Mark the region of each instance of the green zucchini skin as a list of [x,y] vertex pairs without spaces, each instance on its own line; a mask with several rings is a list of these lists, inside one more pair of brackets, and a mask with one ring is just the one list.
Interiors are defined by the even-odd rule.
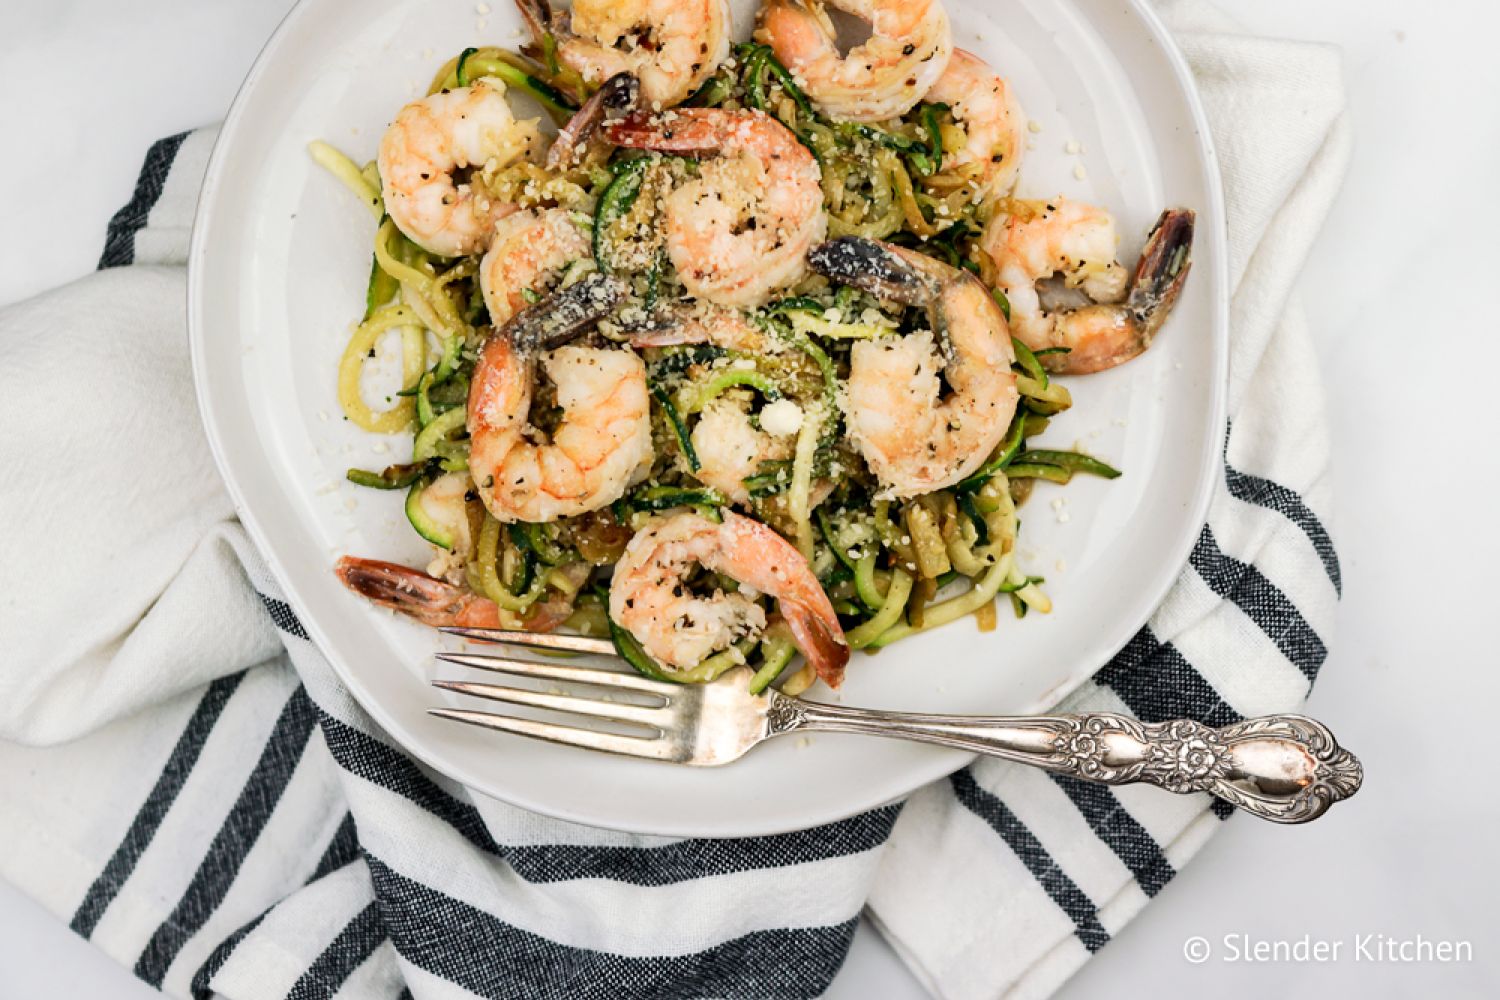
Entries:
[[611,618],[607,618],[611,639],[620,655],[638,672],[651,679],[673,683],[683,683],[680,679],[666,672],[645,651],[634,637]]
[[650,156],[628,161],[618,168],[618,173],[605,189],[601,196],[596,210],[592,239],[594,258],[601,271],[607,274],[611,271],[607,232],[610,226],[631,208],[640,192],[646,168],[654,161]]
[[407,494],[404,506],[406,517],[418,534],[426,540],[447,550],[452,550],[455,541],[452,532],[429,517],[421,502],[422,495],[433,480],[429,477],[424,477],[413,482]]

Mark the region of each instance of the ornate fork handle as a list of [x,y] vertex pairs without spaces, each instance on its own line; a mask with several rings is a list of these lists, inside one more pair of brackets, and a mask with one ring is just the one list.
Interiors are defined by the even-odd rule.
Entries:
[[901,738],[975,752],[1106,784],[1149,783],[1177,793],[1207,791],[1252,814],[1280,823],[1302,823],[1321,816],[1333,803],[1354,795],[1364,775],[1358,759],[1339,746],[1329,728],[1305,716],[1289,714],[1253,718],[1216,729],[1190,720],[1147,723],[1111,712],[1021,717],[986,717],[886,712],[807,702],[774,693],[769,709],[770,735],[796,731],[822,730]]

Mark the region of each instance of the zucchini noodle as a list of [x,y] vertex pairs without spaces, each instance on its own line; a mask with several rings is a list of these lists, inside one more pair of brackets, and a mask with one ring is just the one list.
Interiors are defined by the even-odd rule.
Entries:
[[798,310],[788,313],[789,320],[796,331],[803,334],[814,334],[825,338],[846,340],[859,339],[876,339],[897,333],[894,324],[876,323],[851,323],[834,321],[821,316]]
[[811,562],[813,555],[814,542],[812,525],[809,515],[813,463],[822,415],[820,411],[812,409],[805,414],[796,442],[791,483],[788,495],[788,511],[795,527],[795,539],[798,550]]
[[946,228],[927,221],[918,202],[910,175],[906,169],[893,154],[889,154],[892,161],[890,169],[897,194],[897,198],[907,229],[918,237],[926,239],[936,236]]
[[392,329],[400,328],[402,347],[402,390],[414,390],[421,377],[426,355],[425,337],[415,313],[407,306],[395,305],[381,308],[369,319],[358,326],[346,347],[339,363],[337,397],[344,414],[359,427],[376,433],[395,433],[410,427],[415,415],[415,401],[409,396],[398,397],[392,408],[377,413],[364,402],[362,390],[363,368],[381,335]]
[[480,532],[474,561],[470,564],[477,579],[478,591],[502,609],[514,612],[525,612],[531,607],[546,589],[546,579],[540,575],[536,576],[524,593],[517,594],[508,589],[499,577],[499,565],[502,553],[501,540],[501,522],[487,515]]
[[744,387],[753,388],[769,401],[774,401],[782,398],[782,393],[770,379],[756,371],[741,369],[727,369],[711,377],[708,382],[699,389],[691,405],[683,411],[690,415],[700,412],[711,402],[726,391],[736,387]]
[[[411,460],[382,470],[350,469],[348,482],[405,495],[405,514],[419,535],[438,549],[430,573],[494,603],[503,627],[571,630],[605,638],[642,675],[675,683],[707,683],[743,665],[752,692],[801,693],[816,681],[774,599],[700,566],[678,580],[698,596],[739,591],[768,617],[760,634],[724,633],[698,664],[666,666],[608,613],[610,576],[636,530],[683,511],[723,524],[737,508],[792,542],[825,592],[849,647],[869,652],[973,614],[981,632],[997,628],[1002,594],[1018,615],[1052,610],[1041,577],[1026,574],[1017,551],[1018,502],[1081,474],[1113,479],[1122,473],[1094,457],[1032,441],[1073,404],[1069,389],[1048,373],[1044,353],[1013,342],[1018,404],[1002,437],[984,460],[956,484],[912,496],[876,476],[845,420],[851,369],[871,344],[939,327],[926,308],[880,297],[881,285],[816,267],[757,307],[739,310],[695,301],[669,255],[663,212],[672,192],[702,172],[695,155],[612,146],[625,135],[580,118],[568,133],[587,137],[557,170],[517,141],[453,178],[475,194],[526,211],[567,213],[589,243],[535,276],[516,279],[546,350],[577,335],[587,347],[637,352],[646,370],[650,459],[599,509],[538,524],[501,522],[483,505],[495,499],[471,475],[467,402],[491,323],[480,280],[481,251],[450,259],[425,251],[384,214],[380,173],[319,141],[307,146],[312,159],[339,180],[377,220],[362,322],[355,327],[339,363],[337,397],[349,421],[370,432],[410,434]],[[828,236],[884,240],[983,279],[1008,320],[1010,307],[980,239],[992,217],[1037,211],[1030,204],[983,193],[988,162],[951,163],[970,138],[947,104],[922,102],[895,120],[859,124],[825,117],[766,44],[740,44],[686,105],[763,111],[789,128],[818,161]],[[558,63],[555,38],[544,33],[524,54],[497,47],[469,47],[439,68],[429,94],[491,80],[499,91],[529,95],[561,124],[594,90]],[[529,446],[558,448],[561,423],[579,415],[567,384],[538,375],[526,420]],[[563,300],[576,308],[580,281],[611,285],[610,307],[592,327],[544,312],[547,297],[573,287]],[[370,408],[363,393],[367,360],[400,342],[400,389],[383,412]],[[716,345],[719,318],[754,326]],[[521,122],[533,141],[536,117]]]
[[781,691],[788,696],[795,697],[805,692],[816,680],[816,674],[811,664],[806,664],[803,668],[782,684]]
[[457,267],[464,268],[462,272],[435,277],[418,267],[397,258],[390,246],[392,239],[405,241],[395,226],[394,221],[387,217],[377,233],[374,246],[375,259],[381,270],[400,283],[405,302],[415,310],[429,329],[446,339],[465,328],[450,297],[442,290],[447,283],[459,277],[465,277],[474,273],[478,263],[470,261],[461,262]]
[[892,571],[889,587],[882,605],[875,615],[857,627],[846,632],[846,639],[852,649],[861,649],[875,643],[886,631],[894,627],[901,619],[915,582],[914,577],[901,568]]
[[[901,169],[899,159],[890,149],[874,150],[873,162],[861,164],[849,157],[841,156],[826,163],[824,170],[824,188],[829,207],[829,237],[851,236],[885,239],[902,227],[903,215],[902,207],[898,202],[893,182],[896,170]],[[860,186],[868,186],[868,194],[857,191]]]
[[[897,621],[871,638],[862,635],[860,647],[882,648],[902,638],[950,623],[977,611],[986,605],[991,605],[1010,575],[1013,567],[1012,555],[1007,554],[975,581],[970,590],[953,598],[926,606],[923,610],[922,623],[916,626]],[[851,645],[854,633],[850,631]]]
[[384,203],[377,175],[372,178],[373,166],[362,170],[347,156],[326,142],[316,140],[308,144],[308,151],[315,162],[327,170],[340,181],[368,207],[377,221],[384,216]]
[[460,407],[456,407],[435,417],[414,439],[413,456],[415,461],[423,461],[438,456],[451,435],[465,428],[466,409]]
[[716,679],[729,669],[746,664],[749,656],[758,644],[757,639],[746,639],[738,642],[706,658],[694,667],[684,670],[670,670],[671,679],[680,683],[707,683]]
[[565,123],[577,108],[562,90],[567,86],[559,75],[549,72],[548,68],[514,52],[496,47],[468,48],[445,64],[434,77],[428,91],[429,95],[463,86],[483,77],[498,79],[507,86],[523,91],[540,103],[559,125]]
[[602,605],[596,602],[578,604],[573,612],[563,623],[563,627],[581,635],[599,638],[609,638],[608,618]]
[[884,605],[888,594],[889,582],[888,577],[884,588],[881,587],[876,571],[877,555],[872,552],[861,557],[856,564],[854,572],[854,583],[858,597],[871,611],[879,611]]
[[918,571],[923,578],[933,579],[952,569],[946,546],[930,509],[921,502],[925,497],[906,505],[904,520],[911,542]]
[[443,341],[465,338],[473,330],[464,322],[446,289],[454,282],[472,277],[478,272],[478,262],[470,257],[431,279],[425,290],[420,290],[406,283],[402,283],[403,300],[412,305],[422,317],[427,326]]
[[778,678],[787,667],[798,651],[786,623],[778,621],[766,629],[761,641],[760,648],[763,664],[750,680],[749,689],[752,694],[759,694]]

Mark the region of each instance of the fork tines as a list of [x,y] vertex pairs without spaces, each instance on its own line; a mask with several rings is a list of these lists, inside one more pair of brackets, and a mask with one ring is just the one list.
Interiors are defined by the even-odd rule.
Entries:
[[478,641],[522,646],[531,648],[589,653],[614,656],[617,652],[613,643],[609,640],[576,635],[535,633],[521,630],[498,629],[446,626],[439,629],[444,633]]
[[636,673],[576,665],[560,662],[539,662],[481,653],[444,653],[434,654],[437,660],[458,665],[546,680],[567,681],[648,693],[668,697],[680,689],[678,685],[649,679]]
[[[570,693],[555,693],[495,684],[435,680],[431,683],[439,689],[500,703],[571,714],[607,722],[648,727],[650,734],[628,735],[472,710],[441,708],[429,709],[429,714],[485,728],[563,744],[652,759],[686,761],[690,755],[683,741],[666,737],[683,723],[679,686],[627,672],[555,662],[536,662],[486,653],[435,653],[439,661],[534,680],[569,682],[652,696],[661,700],[657,705],[635,704]],[[577,652],[576,647],[529,642],[533,638],[596,641],[574,636],[542,636],[498,630],[445,629],[455,634],[478,631],[488,641],[510,642],[513,635],[527,639],[520,643],[549,649],[572,648]]]
[[630,756],[681,762],[688,758],[680,744],[660,737],[646,738],[621,735],[521,718],[510,717],[475,711],[451,709],[428,709],[432,715],[489,729],[571,746],[576,746]]

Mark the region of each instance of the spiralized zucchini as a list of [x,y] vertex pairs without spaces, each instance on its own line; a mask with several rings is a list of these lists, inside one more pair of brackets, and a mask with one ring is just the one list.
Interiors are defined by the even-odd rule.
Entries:
[[314,161],[332,174],[369,207],[377,221],[384,215],[384,205],[378,178],[373,178],[345,155],[324,141],[316,140],[308,144],[308,150]]
[[[727,396],[758,432],[764,406],[794,404],[801,423],[780,436],[743,484],[750,512],[794,542],[827,591],[851,647],[874,652],[904,638],[972,615],[981,631],[998,627],[997,600],[1004,595],[1018,614],[1051,610],[1040,579],[1018,564],[1016,504],[1039,482],[1065,483],[1078,473],[1110,479],[1121,473],[1091,456],[1027,444],[1072,403],[1070,392],[1018,341],[1014,370],[1021,403],[1004,439],[973,473],[953,487],[910,499],[888,499],[844,434],[843,397],[853,344],[926,329],[926,315],[814,275],[748,317],[764,336],[764,350],[704,344],[645,348],[655,456],[646,478],[608,509],[543,525],[503,525],[483,509],[473,489],[462,502],[472,529],[447,557],[471,590],[491,600],[507,628],[538,620],[614,640],[623,655],[644,674],[681,683],[705,683],[742,664],[752,669],[751,690],[799,693],[815,681],[811,667],[798,667],[796,645],[771,600],[762,597],[770,624],[758,638],[742,639],[687,670],[668,670],[607,616],[604,578],[637,525],[660,513],[688,509],[718,520],[730,497],[705,483],[692,431],[707,406]],[[383,212],[379,173],[320,142],[309,150],[377,219],[364,321],[352,333],[338,368],[338,399],[348,419],[369,432],[412,434],[412,461],[380,471],[350,470],[349,480],[375,488],[419,492],[446,473],[466,477],[469,449],[465,402],[479,349],[490,328],[478,280],[479,256],[442,260],[413,244]],[[790,128],[819,160],[829,237],[857,236],[891,241],[976,273],[993,288],[994,265],[977,240],[994,213],[1027,208],[980,198],[979,165],[949,166],[967,136],[946,105],[920,104],[900,120],[856,124],[823,118],[766,46],[749,44],[701,88],[689,105],[763,109]],[[566,208],[591,235],[593,253],[564,267],[561,288],[599,270],[626,283],[633,295],[593,336],[622,343],[673,309],[693,308],[665,253],[660,208],[671,187],[699,170],[692,160],[652,153],[598,150],[563,172],[513,157],[476,168],[466,179],[492,198],[525,209]],[[550,36],[529,57],[495,47],[467,49],[439,68],[430,92],[468,85],[482,76],[528,94],[560,122],[588,96],[589,87],[558,63]],[[371,409],[363,394],[364,366],[391,331],[399,331],[402,387],[386,410]],[[552,406],[543,384],[531,411],[536,433],[549,434]],[[734,581],[707,575],[695,585],[728,589]]]
[[399,397],[388,410],[373,411],[365,402],[362,385],[365,362],[374,354],[378,340],[390,329],[401,330],[402,372],[402,389],[414,389],[422,374],[426,350],[425,335],[414,311],[404,305],[386,306],[357,327],[341,358],[338,375],[338,400],[346,416],[362,429],[379,433],[395,433],[410,427],[415,414],[415,402],[409,397]]

